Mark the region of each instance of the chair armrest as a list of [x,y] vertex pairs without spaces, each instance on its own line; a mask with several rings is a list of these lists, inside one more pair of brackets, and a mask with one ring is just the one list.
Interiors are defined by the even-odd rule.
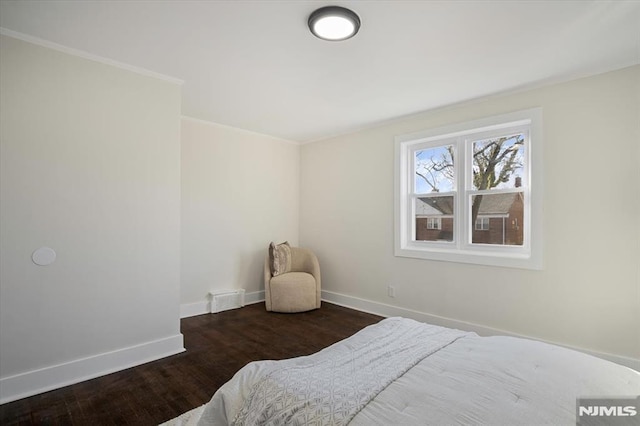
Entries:
[[268,252],[265,258],[263,272],[264,285],[265,289],[265,305],[267,311],[271,311],[271,297],[270,286],[271,272],[269,262],[269,255]]
[[312,275],[316,282],[316,304],[319,309],[321,302],[321,276],[319,263],[316,255],[311,250],[297,247],[291,247],[292,255],[292,271],[306,272]]

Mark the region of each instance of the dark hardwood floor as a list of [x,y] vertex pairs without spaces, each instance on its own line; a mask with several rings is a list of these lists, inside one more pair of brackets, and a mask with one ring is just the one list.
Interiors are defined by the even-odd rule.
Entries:
[[181,330],[184,336],[186,352],[140,366],[0,406],[0,425],[157,425],[209,401],[215,391],[243,366],[249,362],[264,359],[282,359],[310,354],[351,335],[368,325],[378,322],[381,317],[325,303],[319,310],[295,314],[282,314],[267,312],[261,302],[236,310],[181,319]]

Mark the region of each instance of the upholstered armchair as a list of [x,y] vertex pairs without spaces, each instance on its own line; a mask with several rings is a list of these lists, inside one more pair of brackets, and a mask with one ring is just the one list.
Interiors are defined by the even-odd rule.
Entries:
[[[314,253],[306,248],[291,247],[286,244],[286,256],[291,256],[283,260],[281,256],[279,260],[286,263],[277,268],[278,258],[276,254],[276,269],[274,277],[274,256],[267,254],[264,267],[265,301],[267,311],[281,312],[286,313],[302,312],[320,308],[321,304],[321,280],[319,263]],[[275,247],[282,247],[284,243]],[[269,251],[273,250],[273,244]]]

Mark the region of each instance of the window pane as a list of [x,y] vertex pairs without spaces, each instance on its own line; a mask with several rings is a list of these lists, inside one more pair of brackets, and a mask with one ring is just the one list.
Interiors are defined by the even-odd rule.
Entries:
[[524,231],[522,227],[524,211],[524,192],[482,195],[472,196],[471,217],[472,223],[475,223],[472,233],[472,243],[477,244],[490,244],[520,246],[523,245],[523,239]]
[[473,160],[472,164],[473,170],[473,188],[477,190],[486,190],[494,188],[512,188],[522,186],[522,176],[524,173],[524,134],[517,134],[473,142]]
[[415,241],[453,241],[453,220],[454,196],[435,196],[433,197],[420,197],[415,200],[415,218],[416,230]]
[[453,166],[454,156],[453,157],[454,150],[453,145],[448,145],[437,147],[415,151],[415,192],[420,193],[443,192],[449,192],[454,190],[454,170]]

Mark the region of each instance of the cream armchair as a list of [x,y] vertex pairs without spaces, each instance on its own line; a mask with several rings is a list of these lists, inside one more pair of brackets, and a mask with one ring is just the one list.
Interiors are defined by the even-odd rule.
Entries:
[[272,277],[269,255],[266,256],[264,267],[265,301],[267,311],[290,313],[307,311],[320,308],[321,304],[321,280],[319,263],[314,253],[307,249],[295,247],[291,247],[291,264],[290,271]]

